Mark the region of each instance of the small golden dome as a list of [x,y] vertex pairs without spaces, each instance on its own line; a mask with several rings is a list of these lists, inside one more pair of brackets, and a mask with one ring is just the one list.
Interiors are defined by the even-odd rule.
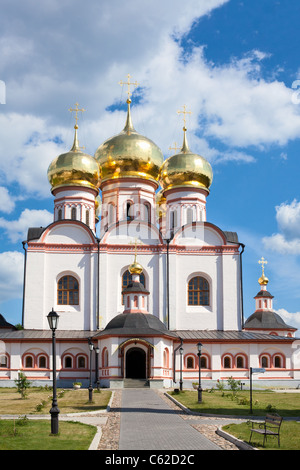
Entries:
[[130,274],[141,274],[143,272],[143,268],[139,263],[135,261],[135,262],[130,265],[128,269],[129,269]]
[[269,280],[264,274],[258,279],[258,283],[261,285],[267,286],[266,285],[268,284]]
[[168,189],[179,187],[187,187],[200,188],[205,189],[208,193],[213,177],[213,172],[210,163],[205,158],[190,151],[187,142],[186,133],[186,129],[184,126],[184,136],[183,145],[180,153],[174,155],[165,160],[160,170],[159,180],[160,184],[164,191]]
[[73,145],[70,151],[62,154],[52,161],[48,169],[47,175],[52,188],[52,190],[58,187],[69,186],[80,186],[87,187],[98,190],[100,184],[101,174],[101,169],[97,161],[92,156],[82,152],[79,146],[77,135],[78,126],[75,124],[75,133]]
[[102,168],[102,181],[113,179],[117,179],[125,177],[136,177],[144,179],[158,181],[159,170],[163,162],[163,154],[157,145],[149,139],[137,133],[133,126],[131,118],[130,107],[131,99],[127,100],[128,107],[126,124],[122,132],[115,136],[105,141],[97,150],[94,157]]

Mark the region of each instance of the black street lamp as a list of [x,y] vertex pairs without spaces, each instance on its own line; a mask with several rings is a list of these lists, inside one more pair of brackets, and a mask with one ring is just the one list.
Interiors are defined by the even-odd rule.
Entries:
[[183,366],[182,368],[182,363],[183,353],[184,351],[182,347],[181,346],[179,350],[180,354],[180,382],[179,380],[180,387],[180,391],[182,391],[183,387],[182,372]]
[[90,354],[90,381],[88,391],[89,389],[89,402],[92,402],[93,398],[93,394],[92,377],[92,353],[94,348],[93,344],[91,340],[91,338],[88,339],[89,344]]
[[197,345],[198,353],[199,369],[199,376],[198,393],[198,403],[202,403],[202,395],[201,378],[201,354],[202,344],[199,342]]
[[59,315],[52,309],[52,310],[47,317],[50,329],[52,330],[52,359],[53,367],[52,365],[53,372],[52,370],[53,378],[53,391],[52,408],[50,409],[51,421],[51,434],[58,434],[59,430],[59,421],[58,416],[60,412],[57,402],[56,378],[56,341],[55,332],[57,328],[58,324]]

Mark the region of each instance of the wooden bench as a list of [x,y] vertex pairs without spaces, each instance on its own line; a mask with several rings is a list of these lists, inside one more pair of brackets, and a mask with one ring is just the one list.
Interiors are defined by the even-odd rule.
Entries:
[[[250,437],[249,444],[251,443],[252,433],[256,433],[260,434],[264,436],[263,447],[268,436],[277,436],[278,440],[278,444],[280,448],[280,429],[283,418],[276,414],[267,414],[264,422],[254,421],[250,421],[252,425]],[[253,426],[258,426],[258,429]]]

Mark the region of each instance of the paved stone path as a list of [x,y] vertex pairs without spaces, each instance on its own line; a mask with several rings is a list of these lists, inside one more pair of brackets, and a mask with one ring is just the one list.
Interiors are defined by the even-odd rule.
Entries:
[[122,392],[122,405],[119,446],[119,450],[221,450],[220,447],[200,433],[177,413],[155,391],[148,389],[124,389]]

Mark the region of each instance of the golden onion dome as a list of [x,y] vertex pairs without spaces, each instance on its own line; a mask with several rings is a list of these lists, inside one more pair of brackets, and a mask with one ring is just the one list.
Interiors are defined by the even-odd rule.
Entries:
[[99,146],[95,154],[95,158],[102,169],[102,181],[121,178],[131,178],[136,177],[144,179],[158,181],[159,170],[163,162],[163,154],[157,145],[149,139],[141,135],[134,129],[131,118],[130,107],[131,99],[127,100],[128,107],[126,123],[122,132],[117,135],[112,137]]
[[187,187],[200,188],[206,190],[208,193],[212,182],[213,174],[210,163],[203,157],[197,154],[191,152],[188,146],[186,135],[186,129],[184,126],[184,138],[182,147],[180,153],[174,155],[165,160],[160,170],[159,180],[160,184],[164,191],[170,189],[178,187]]
[[269,280],[264,274],[258,279],[258,283],[261,285],[266,286],[268,284]]
[[143,268],[139,263],[135,261],[135,262],[130,265],[128,269],[129,269],[130,274],[141,274],[143,272]]
[[94,157],[85,153],[80,149],[77,134],[78,125],[74,125],[75,131],[74,141],[71,150],[58,156],[57,158],[53,160],[49,166],[47,174],[52,190],[59,187],[70,186],[79,186],[86,187],[98,190],[100,184],[101,174],[101,169]]

